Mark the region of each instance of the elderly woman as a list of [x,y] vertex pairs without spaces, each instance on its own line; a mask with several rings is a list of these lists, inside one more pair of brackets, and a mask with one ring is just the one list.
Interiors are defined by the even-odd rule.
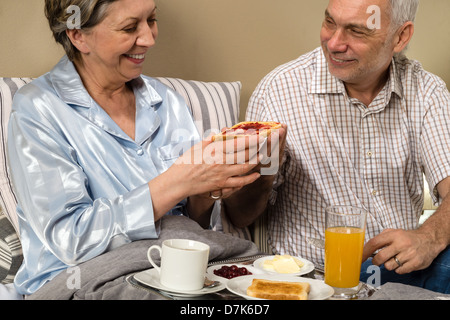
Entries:
[[[105,252],[136,240],[158,237],[158,220],[166,214],[187,215],[204,227],[208,227],[217,197],[226,196],[258,179],[259,173],[243,175],[256,165],[247,164],[207,164],[201,161],[194,164],[193,154],[216,143],[201,141],[188,109],[182,98],[154,79],[141,75],[147,52],[155,43],[158,33],[155,4],[153,0],[45,0],[45,12],[56,41],[63,45],[66,54],[51,71],[32,82],[16,95],[10,122],[8,147],[9,165],[18,197],[18,211],[21,236],[24,252],[24,262],[15,280],[17,290],[23,294],[31,294],[68,267],[91,259]],[[68,21],[73,13],[68,7],[80,9],[80,25],[72,29],[73,21]],[[190,151],[180,156],[181,149]]]

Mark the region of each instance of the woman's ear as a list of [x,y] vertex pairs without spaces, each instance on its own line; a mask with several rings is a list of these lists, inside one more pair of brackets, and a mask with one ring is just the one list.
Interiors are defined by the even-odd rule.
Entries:
[[399,28],[396,35],[396,40],[394,50],[395,53],[399,53],[405,49],[409,43],[414,33],[414,26],[413,22],[409,21]]
[[85,40],[85,34],[79,29],[68,29],[67,28],[66,33],[73,45],[74,46],[82,53],[89,53],[89,48]]

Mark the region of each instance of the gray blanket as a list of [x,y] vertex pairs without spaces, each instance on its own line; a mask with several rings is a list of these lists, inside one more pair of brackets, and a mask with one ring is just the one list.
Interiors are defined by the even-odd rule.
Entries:
[[[254,255],[260,253],[254,243],[216,231],[205,230],[192,220],[182,216],[166,216],[161,221],[161,233],[159,239],[137,241],[118,248],[79,265],[75,269],[62,272],[36,292],[26,298],[37,300],[67,300],[71,299],[78,300],[112,300],[125,299],[129,300],[162,299],[160,295],[130,285],[125,279],[129,274],[152,268],[147,258],[147,251],[150,246],[156,244],[160,245],[164,240],[176,238],[189,239],[200,241],[206,243],[210,246],[210,261]],[[155,261],[159,262],[155,252]]]

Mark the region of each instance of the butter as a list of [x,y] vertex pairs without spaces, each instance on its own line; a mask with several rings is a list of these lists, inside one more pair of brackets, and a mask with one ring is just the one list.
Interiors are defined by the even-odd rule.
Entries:
[[263,268],[266,270],[273,271],[275,271],[274,266],[273,260],[272,259],[269,259],[265,260],[263,264]]
[[277,255],[272,259],[268,259],[264,261],[263,266],[264,270],[274,271],[280,273],[294,273],[299,272],[301,267],[304,265],[303,262],[296,258],[289,255]]

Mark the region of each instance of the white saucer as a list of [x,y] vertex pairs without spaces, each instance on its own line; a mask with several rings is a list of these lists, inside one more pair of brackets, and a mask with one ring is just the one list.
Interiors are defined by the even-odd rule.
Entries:
[[147,286],[160,290],[167,292],[172,295],[182,297],[194,297],[217,292],[225,289],[225,285],[222,281],[218,286],[210,288],[204,288],[197,290],[182,290],[172,289],[165,286],[160,283],[160,275],[156,269],[152,268],[138,273],[133,276],[135,280]]

